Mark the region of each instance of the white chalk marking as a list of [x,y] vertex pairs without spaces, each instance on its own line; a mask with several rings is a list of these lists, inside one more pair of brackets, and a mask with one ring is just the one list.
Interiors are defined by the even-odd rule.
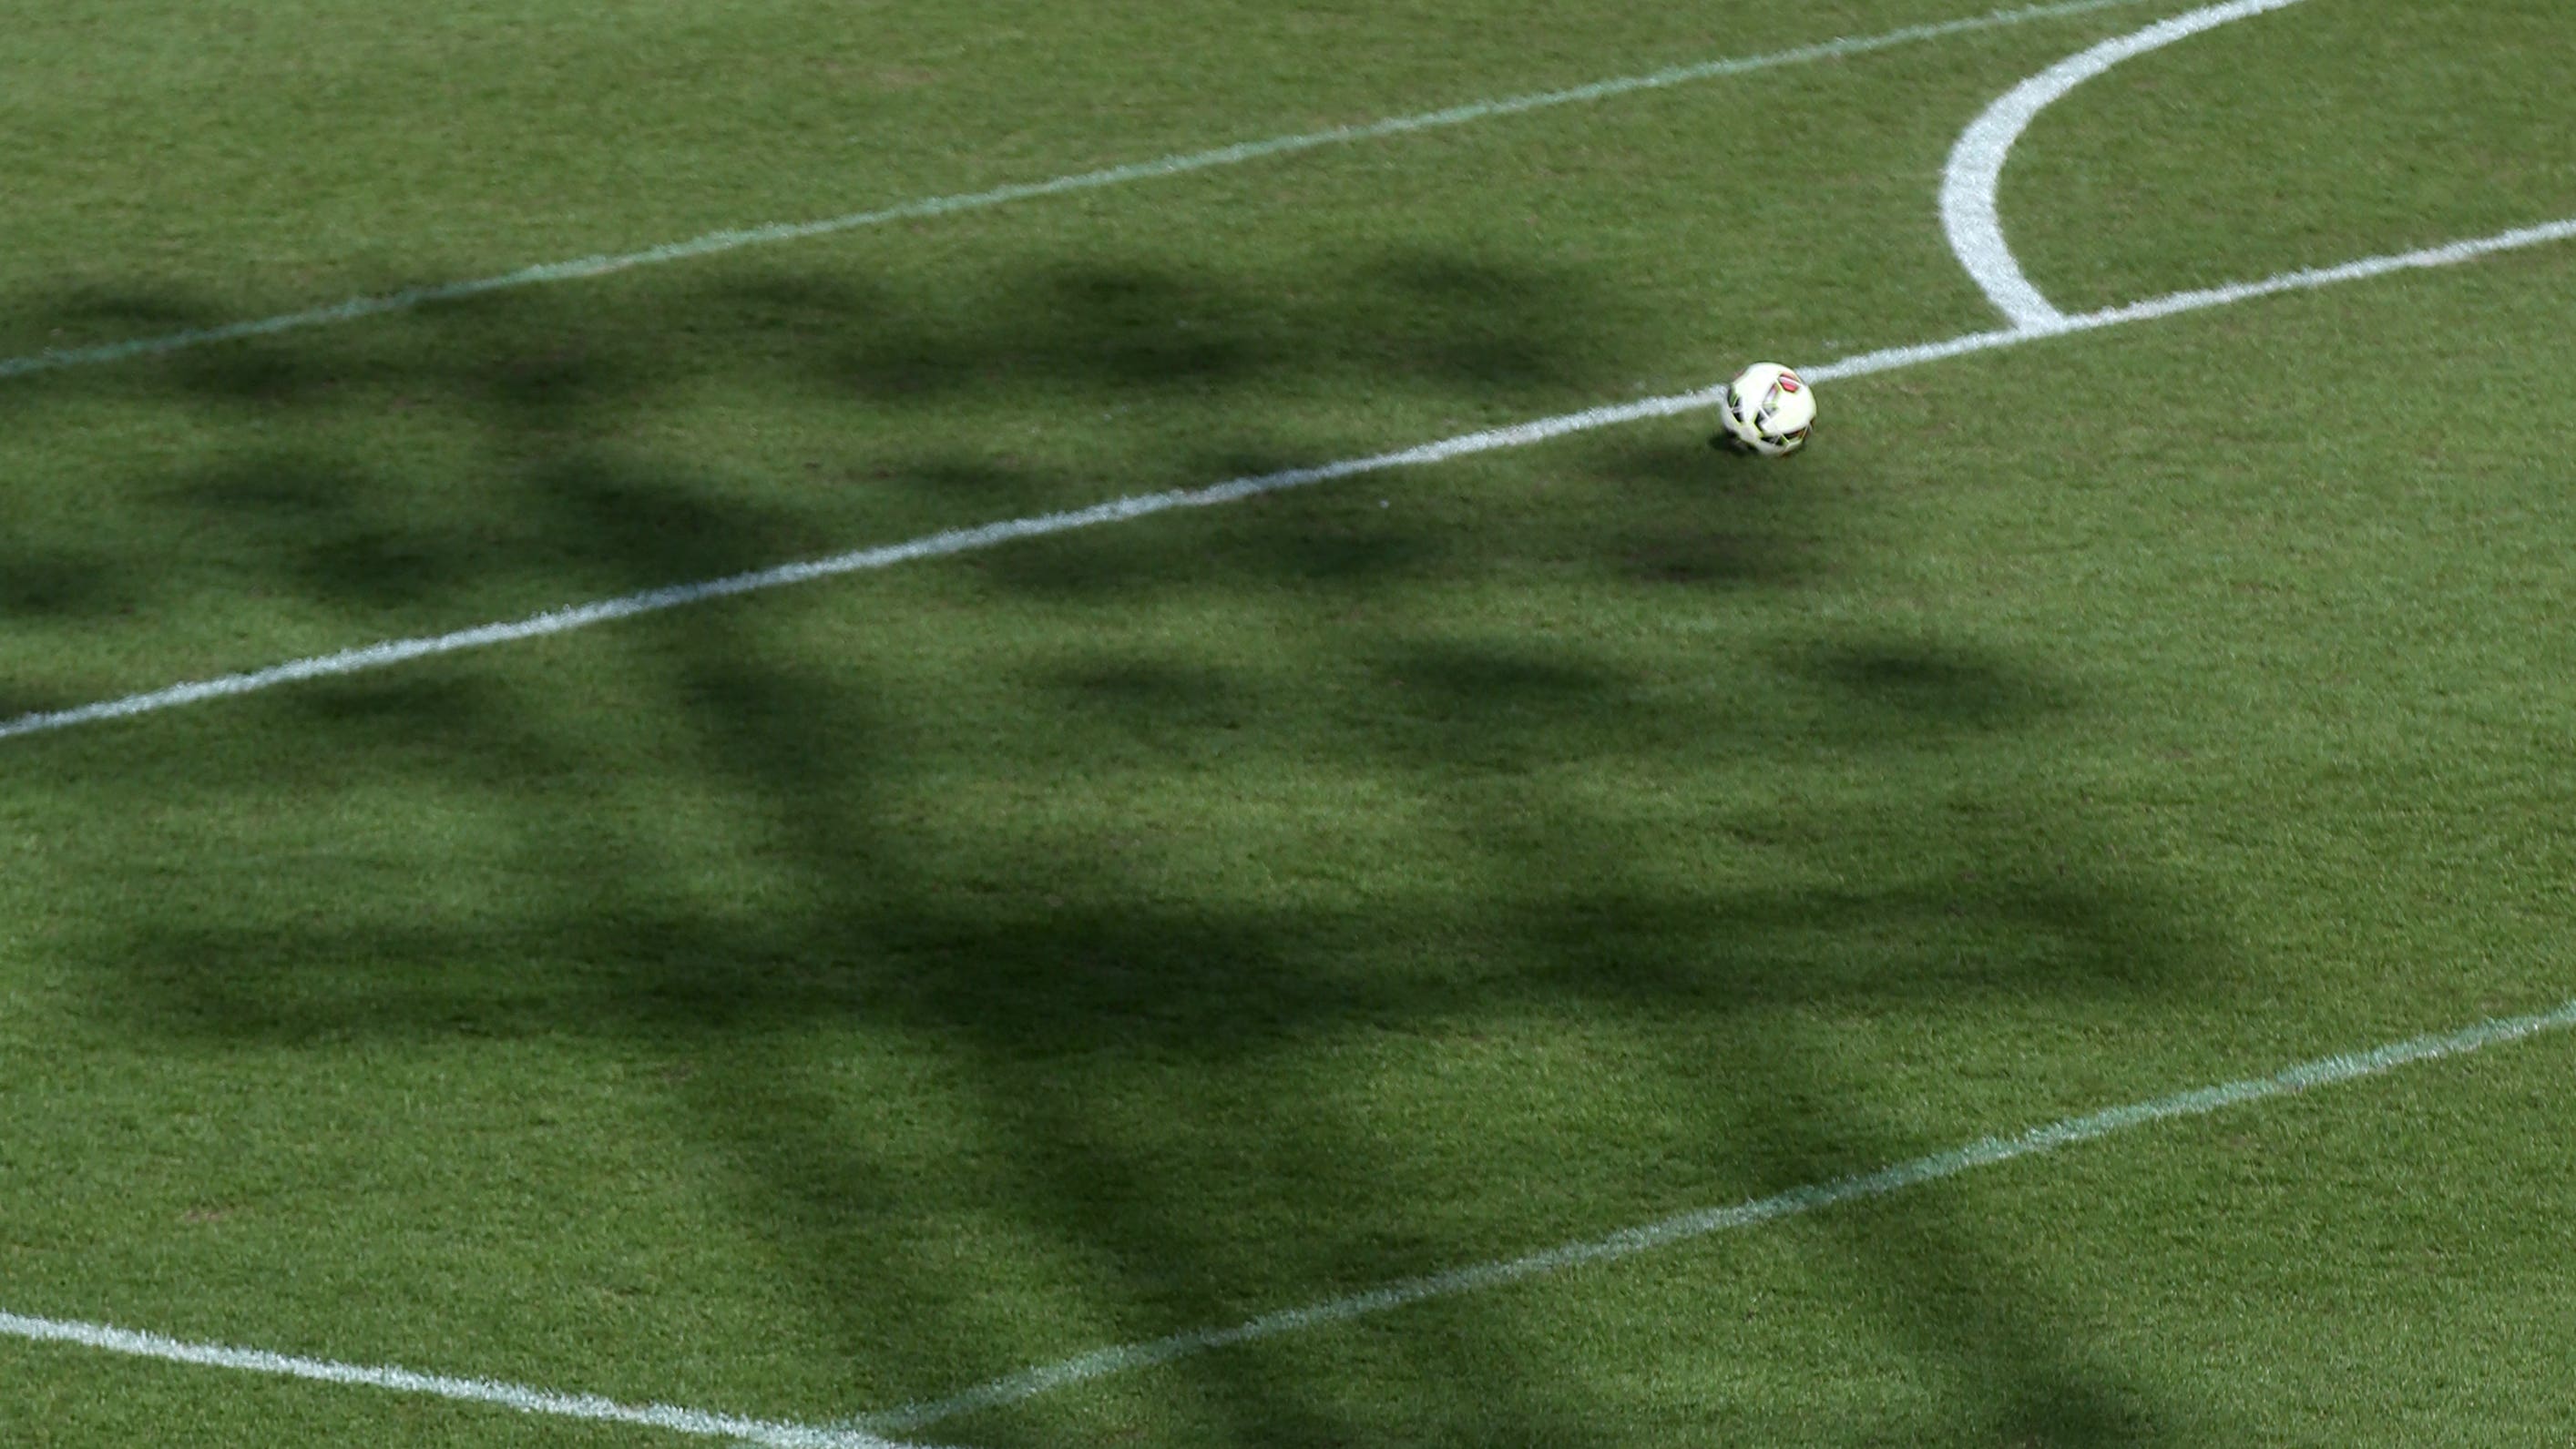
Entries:
[[[1217,505],[1350,476],[1435,463],[1645,419],[1668,417],[1715,406],[1723,384],[1696,391],[1595,408],[1359,458],[1231,480],[1206,487],[1127,497],[1079,509],[937,533],[909,541],[630,595],[438,635],[390,641],[66,709],[31,713],[0,722],[0,740],[150,713],[314,679],[349,675],[439,655],[567,633],[607,622],[689,605],[1187,508]],[[1816,382],[1861,376],[2019,344],[2408,270],[2454,265],[2499,252],[2576,238],[2576,217],[2486,237],[2215,288],[2182,292],[2059,320],[2046,326],[1980,332],[1932,343],[1885,349],[1799,369]]]
[[2025,81],[1993,103],[1957,140],[1946,167],[1939,200],[1943,227],[1954,254],[1996,307],[2018,328],[2054,328],[2067,320],[2030,281],[2004,238],[1996,207],[2000,174],[2012,148],[2042,111],[2078,86],[2120,63],[2224,24],[2294,4],[2300,0],[2234,0],[2178,16],[2086,50]]
[[1240,1324],[1112,1347],[1019,1372],[936,1401],[913,1404],[828,1427],[750,1418],[660,1404],[630,1405],[596,1395],[564,1394],[497,1381],[428,1374],[393,1366],[366,1366],[186,1340],[106,1325],[0,1312],[0,1336],[79,1347],[160,1361],[429,1396],[546,1416],[637,1426],[787,1449],[905,1449],[883,1436],[980,1410],[1001,1408],[1093,1380],[1308,1328],[1327,1326],[1437,1298],[1461,1295],[1898,1192],[1965,1173],[2173,1119],[2200,1116],[2576,1027],[2576,999],[2550,1011],[2488,1020],[2454,1032],[2424,1035],[2358,1053],[2323,1057],[2275,1072],[2074,1117],[2009,1136],[1990,1137],[1883,1169],[1806,1186],[1725,1207],[1703,1209],[1515,1258],[1402,1280],[1361,1294],[1265,1314]]
[[2064,0],[1753,55],[1692,64],[1558,90],[1466,104],[1430,112],[1256,141],[969,193],[931,197],[824,219],[722,230],[638,251],[541,264],[484,278],[410,288],[253,320],[86,347],[53,349],[0,361],[0,380],[82,366],[105,364],[406,311],[428,305],[775,244],[1219,168],[1331,146],[1386,138],[1793,65],[1847,58],[1958,35],[2137,4],[2144,0]]
[[2071,319],[2057,331],[2075,331],[2159,318],[2192,311],[2231,305],[2265,296],[2375,278],[2398,271],[2456,265],[2501,252],[2576,239],[2576,217],[2479,238],[2438,245],[2409,252],[2290,272],[2260,281],[2189,290],[2109,308]]
[[850,1424],[896,1433],[980,1410],[1002,1408],[1082,1383],[1299,1330],[1335,1324],[1431,1300],[1491,1289],[1589,1264],[1609,1262],[1725,1231],[1744,1229],[1860,1200],[1882,1197],[1978,1169],[2048,1152],[2164,1121],[2194,1116],[2386,1073],[2410,1064],[2443,1059],[2576,1026],[2576,999],[2548,1012],[2490,1020],[2448,1034],[2428,1035],[2354,1054],[2324,1057],[2273,1073],[2074,1117],[2009,1136],[1992,1137],[1868,1173],[1810,1185],[1738,1204],[1683,1213],[1645,1225],[1511,1259],[1407,1279],[1348,1297],[1262,1315],[1232,1327],[1196,1331],[1104,1349],[1002,1377],[944,1399],[862,1416]]
[[129,1356],[348,1386],[359,1386],[504,1408],[527,1414],[651,1428],[785,1449],[904,1449],[896,1443],[863,1430],[761,1420],[659,1404],[633,1406],[594,1395],[567,1395],[501,1382],[422,1373],[397,1367],[357,1365],[184,1340],[111,1326],[0,1312],[0,1336],[77,1346]]

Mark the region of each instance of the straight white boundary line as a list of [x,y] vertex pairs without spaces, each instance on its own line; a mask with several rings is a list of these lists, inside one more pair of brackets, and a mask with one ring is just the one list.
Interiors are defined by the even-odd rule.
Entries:
[[2089,48],[2022,82],[1990,105],[1960,136],[1946,165],[1939,201],[1945,235],[1957,259],[2006,318],[2018,327],[2054,327],[2066,319],[2031,283],[2003,236],[1996,205],[2000,174],[2012,149],[2041,112],[2079,86],[2122,62],[2228,23],[2295,4],[2300,0],[2234,0],[2181,15]]
[[[0,722],[0,741],[130,717],[304,681],[366,672],[429,657],[557,635],[639,615],[1162,513],[1180,508],[1207,507],[1361,474],[1425,465],[1621,424],[1710,409],[1724,391],[1721,386],[1608,406],[1472,433],[1392,452],[1231,480],[1205,487],[1126,497],[1083,508],[926,535],[909,541],[629,595],[438,635],[390,641],[65,709],[30,713]],[[1938,342],[1879,350],[1799,369],[1814,382],[1850,378],[2034,341],[2417,269],[2455,265],[2499,252],[2576,238],[2576,217],[2481,238],[2226,286],[2182,292],[2061,319],[2051,325],[1977,332]]]
[[1202,1330],[1107,1348],[999,1378],[947,1398],[862,1416],[849,1423],[884,1432],[900,1432],[976,1411],[1002,1408],[1078,1384],[1291,1332],[1343,1322],[1430,1300],[1486,1290],[1588,1264],[1610,1262],[1725,1231],[1745,1229],[1850,1202],[1881,1197],[1985,1167],[2044,1153],[2172,1119],[2191,1117],[2387,1073],[2403,1066],[2464,1055],[2491,1046],[2576,1027],[2576,999],[2551,1011],[2489,1020],[2452,1032],[2426,1035],[2356,1053],[2319,1058],[2275,1072],[2065,1119],[2009,1136],[1991,1137],[1882,1169],[1806,1186],[1725,1207],[1704,1209],[1519,1257],[1407,1279],[1346,1297],[1263,1315],[1232,1327]]
[[505,1408],[526,1414],[659,1429],[683,1434],[790,1449],[906,1449],[867,1431],[760,1420],[659,1404],[632,1406],[594,1395],[566,1395],[496,1381],[420,1373],[398,1367],[363,1366],[226,1346],[196,1343],[116,1327],[0,1312],[0,1336],[84,1347],[129,1356],[348,1386],[360,1386]]
[[2485,1020],[2462,1029],[2304,1062],[2272,1073],[2072,1117],[2008,1136],[1994,1136],[1871,1172],[1813,1184],[1724,1207],[1702,1209],[1518,1257],[1402,1280],[1360,1294],[1261,1315],[1244,1323],[1111,1347],[1011,1374],[940,1400],[911,1404],[829,1427],[747,1418],[659,1404],[634,1406],[593,1395],[569,1395],[500,1382],[343,1363],[183,1340],[105,1325],[0,1312],[0,1337],[80,1347],[160,1361],[431,1396],[539,1415],[643,1427],[787,1449],[904,1449],[881,1434],[904,1432],[972,1412],[1002,1408],[1090,1381],[1305,1329],[1327,1326],[1435,1299],[1475,1292],[1895,1193],[1966,1173],[2174,1119],[2198,1117],[2576,1027],[2576,999],[2551,1011]]
[[406,311],[428,305],[906,221],[926,219],[1052,196],[1192,173],[1331,146],[1392,137],[1781,67],[1852,57],[1968,33],[2140,4],[2147,0],[2061,0],[1948,21],[1913,25],[1865,37],[1842,38],[1763,54],[1685,65],[1558,90],[1479,102],[1380,121],[1254,141],[981,191],[933,197],[817,220],[730,229],[631,252],[540,264],[497,275],[366,296],[270,317],[87,347],[55,349],[0,360],[0,380],[91,365],[100,365]]

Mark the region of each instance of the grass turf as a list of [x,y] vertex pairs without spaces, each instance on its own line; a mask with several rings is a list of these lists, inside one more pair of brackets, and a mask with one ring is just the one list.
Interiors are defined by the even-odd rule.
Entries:
[[[2563,998],[2570,512],[2547,443],[2569,431],[2568,259],[2542,251],[1903,371],[1829,389],[1820,444],[1787,466],[1729,465],[1675,423],[1086,534],[10,746],[0,874],[0,1308],[760,1414],[827,1420],[1059,1358],[1871,1167],[2001,1130]],[[1989,325],[1930,219],[1948,138],[1989,96],[2147,7],[1312,158],[5,386],[7,698],[37,708],[385,636],[1706,382],[1754,350],[1805,360]],[[2017,1166],[1620,1267],[1203,1358],[923,1431],[966,1444],[2471,1442],[2559,1421],[2565,1172],[2545,1147],[2570,1048],[2550,1042]],[[2535,132],[2456,225],[2440,190],[2410,231],[2336,186],[2406,126],[2514,125],[2547,51],[2427,32],[2397,67],[2380,39],[2400,9],[2307,5],[2127,66],[2052,112],[2008,177],[2005,211],[2041,285],[2076,306],[2566,215],[2568,143]],[[816,208],[828,171],[713,130],[699,188],[618,185],[610,157],[685,158],[648,129],[574,112],[575,187],[505,144],[427,188],[387,186],[414,128],[318,147],[274,117],[234,133],[262,156],[342,169],[378,208],[206,189],[169,258],[65,179],[16,221],[0,320],[22,344],[164,326]],[[1211,16],[1159,93],[1109,109],[971,57],[910,90],[871,189],[937,191],[1690,59],[1665,39],[1505,10],[1432,78],[1400,12],[1362,19],[1342,46]],[[0,1343],[0,1427],[24,1441],[634,1443],[639,1434]],[[2261,98],[2281,73],[2352,78],[2377,64],[2410,90],[2271,157],[2223,143],[2225,107],[2174,105],[2167,179],[2134,153],[2140,96]],[[1126,30],[995,12],[906,44],[1003,47],[1017,24],[1073,77],[1145,70]],[[580,67],[453,63],[423,34],[404,63],[478,87],[443,123],[525,137],[528,100]],[[714,74],[784,74],[812,19],[784,7],[721,38]],[[1753,187],[1721,141],[1758,114],[1805,164],[1797,186]],[[320,8],[305,69],[364,75],[377,39]],[[1769,44],[1932,17],[1923,7],[1850,5]],[[575,50],[633,84],[677,52],[598,36]],[[444,234],[384,222],[444,198],[488,209]],[[157,78],[209,64],[183,14]],[[392,83],[365,100],[398,121],[427,104]]]

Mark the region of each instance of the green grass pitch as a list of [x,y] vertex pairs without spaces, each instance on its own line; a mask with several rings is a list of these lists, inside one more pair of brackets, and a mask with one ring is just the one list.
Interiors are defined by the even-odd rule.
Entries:
[[[1842,1177],[2068,1117],[2566,1001],[2575,993],[2576,243],[2559,243],[1828,383],[1815,446],[1777,465],[1717,456],[1704,417],[1638,423],[0,743],[0,1313],[802,1425],[846,1424],[1108,1346],[1204,1330]],[[2069,54],[2190,7],[2150,0],[126,360],[0,377],[0,719],[932,533],[1355,456],[1999,325],[1945,244],[1934,199],[1952,140],[1992,99]],[[2456,1445],[2561,1443],[2576,1418],[2575,1033],[2552,1033],[1529,1280],[1230,1346],[885,1432],[971,1448]],[[802,221],[1978,15],[1980,0],[1645,6],[1476,2],[455,5],[0,1],[0,358],[162,335],[764,223]],[[2576,217],[2560,0],[2307,0],[2124,63],[2042,114],[2004,171],[2000,214],[2034,283],[2071,312]],[[127,1355],[0,1334],[0,1444],[680,1445],[674,1432]]]

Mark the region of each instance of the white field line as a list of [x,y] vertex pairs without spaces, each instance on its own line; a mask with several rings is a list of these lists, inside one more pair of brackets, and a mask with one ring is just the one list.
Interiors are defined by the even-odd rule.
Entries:
[[2406,1065],[2465,1055],[2487,1047],[2576,1027],[2576,999],[2552,1011],[2490,1020],[2447,1034],[2427,1035],[2353,1054],[2324,1057],[2275,1072],[2062,1120],[2009,1136],[1992,1137],[1864,1174],[1809,1185],[1725,1207],[1703,1209],[1519,1257],[1407,1279],[1356,1295],[1262,1315],[1240,1324],[1112,1347],[1011,1374],[941,1400],[866,1415],[849,1422],[884,1432],[899,1432],[972,1412],[1007,1407],[1066,1387],[1286,1333],[1343,1322],[1429,1300],[1487,1290],[1589,1264],[1613,1261],[1698,1238],[1800,1216],[1853,1201],[1882,1197],[1968,1172],[2178,1118],[2193,1117],[2390,1072]]
[[2053,328],[2065,318],[2031,283],[2003,236],[1996,205],[2000,174],[2013,147],[2042,111],[2082,84],[2124,61],[2227,23],[2295,4],[2300,0],[2234,0],[2181,15],[2087,49],[2025,81],[1998,99],[1961,134],[1946,165],[1939,201],[1944,231],[1954,254],[1998,309],[2018,328]]
[[[29,713],[0,722],[0,740],[134,716],[314,679],[361,673],[424,658],[562,634],[620,619],[761,591],[1193,507],[1207,507],[1337,479],[1518,447],[1581,432],[1711,408],[1724,390],[1721,386],[1602,407],[1469,434],[1376,455],[1231,480],[1204,487],[1121,498],[1076,510],[1003,521],[823,558],[663,588],[437,635],[394,640],[59,710]],[[1885,349],[1799,369],[1814,382],[1846,379],[2066,335],[2416,269],[2456,265],[2490,254],[2576,238],[2576,217],[2486,237],[2221,287],[2181,292],[2061,319],[2047,326],[1983,331],[1936,342]]]
[[634,1406],[593,1395],[567,1395],[500,1382],[421,1373],[396,1367],[355,1365],[234,1347],[189,1342],[121,1328],[0,1312],[0,1336],[82,1347],[130,1356],[347,1386],[360,1386],[504,1408],[531,1415],[660,1429],[682,1434],[790,1449],[903,1449],[893,1442],[863,1430],[766,1421],[659,1404]]
[[1841,38],[1762,54],[1691,64],[1558,90],[1470,103],[1425,113],[1260,140],[981,191],[924,198],[823,219],[722,230],[642,250],[541,264],[483,278],[409,288],[263,318],[87,347],[61,348],[0,360],[0,379],[127,360],[405,311],[428,305],[912,220],[927,219],[1052,196],[1176,176],[1332,146],[1392,137],[1781,67],[1852,57],[1947,37],[2138,4],[2146,0],[2058,0],[1949,21],[1914,25],[1864,37]]
[[940,1400],[913,1404],[829,1427],[756,1419],[659,1404],[635,1406],[594,1395],[564,1394],[496,1381],[429,1374],[391,1366],[365,1366],[185,1340],[105,1325],[0,1312],[0,1336],[183,1364],[443,1398],[537,1415],[650,1428],[787,1449],[904,1449],[883,1436],[968,1413],[1007,1406],[1085,1382],[1308,1328],[1327,1326],[1433,1299],[1490,1289],[1588,1264],[1610,1262],[1717,1233],[1747,1228],[1902,1191],[1965,1173],[2177,1118],[2201,1116],[2576,1027],[2576,999],[2550,1011],[2488,1020],[2463,1029],[2306,1062],[2272,1073],[2073,1117],[2008,1136],[1991,1137],[1872,1172],[1808,1185],[1726,1207],[1704,1209],[1510,1259],[1408,1279],[1348,1297],[1266,1314],[1240,1324],[1112,1347],[1015,1373]]

